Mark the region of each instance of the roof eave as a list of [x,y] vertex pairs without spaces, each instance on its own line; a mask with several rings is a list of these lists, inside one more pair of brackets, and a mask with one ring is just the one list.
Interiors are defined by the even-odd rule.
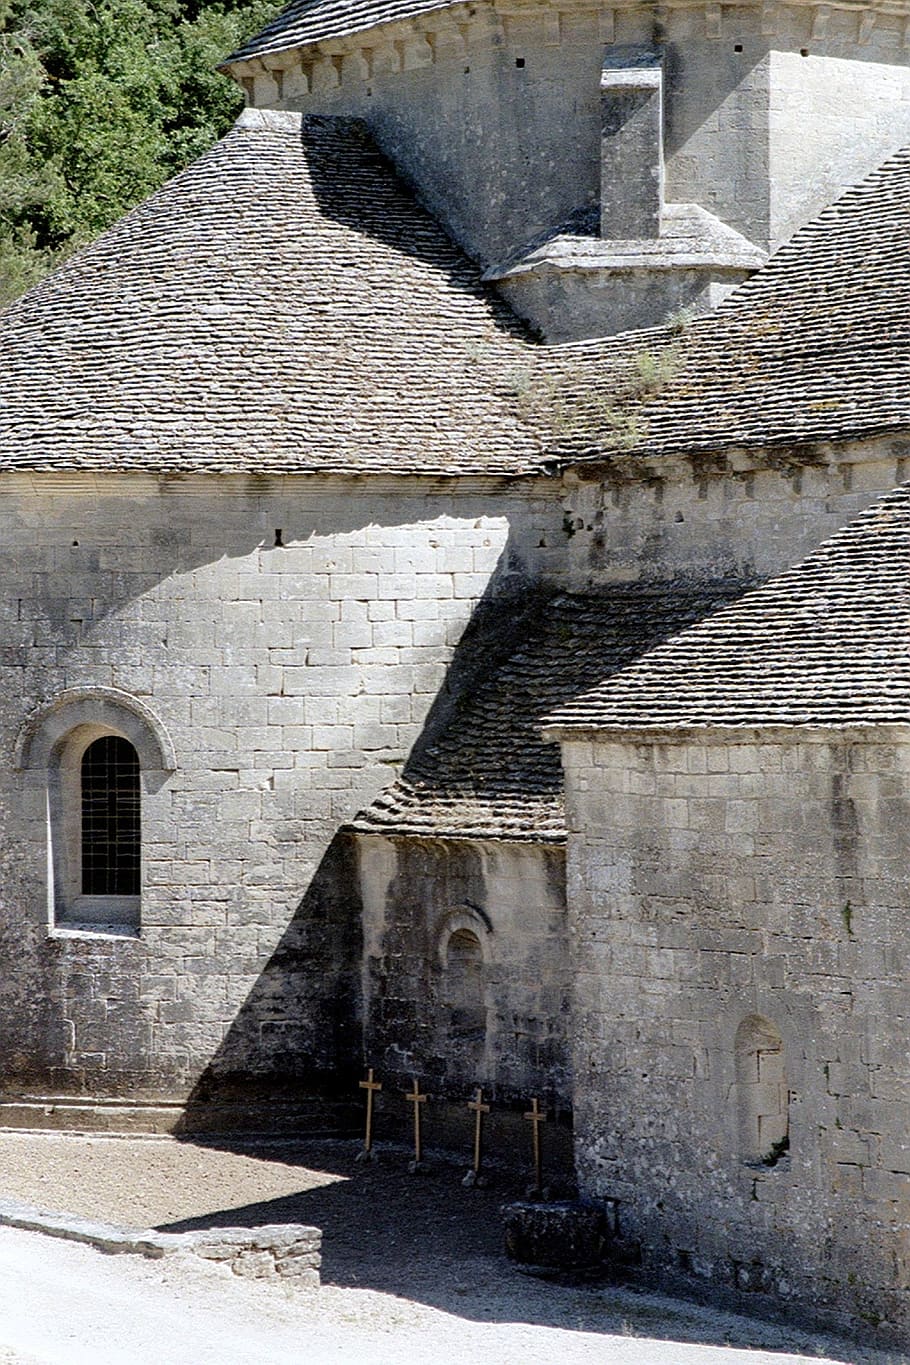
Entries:
[[494,832],[482,829],[459,829],[448,827],[432,830],[412,828],[404,824],[384,827],[370,825],[366,822],[355,819],[342,827],[342,832],[358,836],[397,840],[432,842],[479,843],[533,845],[544,845],[548,847],[558,847],[566,845],[567,835],[564,830],[530,831],[521,833],[510,831]]
[[806,742],[863,742],[887,740],[906,742],[910,739],[910,720],[903,722],[850,722],[826,724],[815,722],[729,724],[725,723],[672,723],[625,725],[614,722],[599,724],[595,722],[559,722],[540,726],[540,732],[545,742],[567,743],[593,741],[621,743],[680,744],[692,742],[715,743],[792,743],[795,737]]
[[[263,70],[278,69],[287,70],[298,60],[304,60],[307,54],[321,48],[339,54],[347,49],[356,50],[359,38],[404,24],[411,24],[415,18],[450,10],[469,8],[477,0],[435,0],[435,2],[421,4],[417,15],[402,13],[333,28],[329,26],[326,31],[308,39],[291,38],[283,40],[277,34],[273,43],[267,40],[262,46],[255,46],[258,35],[254,35],[248,43],[216,65],[215,69],[230,75],[236,79],[255,74],[256,68],[251,65],[258,62]],[[248,70],[241,72],[236,70],[246,64]]]

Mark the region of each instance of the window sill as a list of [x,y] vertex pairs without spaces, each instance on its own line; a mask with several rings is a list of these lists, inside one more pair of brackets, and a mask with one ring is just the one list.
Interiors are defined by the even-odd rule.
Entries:
[[82,923],[74,921],[52,926],[47,934],[50,939],[66,939],[129,938],[137,940],[140,938],[140,927],[135,924],[86,922]]
[[139,938],[140,934],[140,897],[136,895],[91,895],[81,894],[65,900],[54,917],[50,930],[50,936],[62,935],[66,937],[78,936],[127,937]]

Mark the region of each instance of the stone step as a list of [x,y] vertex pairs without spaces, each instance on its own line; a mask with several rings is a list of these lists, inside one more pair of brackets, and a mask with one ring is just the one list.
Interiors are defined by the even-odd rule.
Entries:
[[360,1118],[355,1106],[317,1096],[292,1102],[246,1101],[213,1101],[188,1105],[178,1101],[140,1101],[128,1099],[42,1095],[0,1100],[0,1130],[86,1131],[149,1135],[236,1132],[305,1137],[347,1135],[357,1128]]

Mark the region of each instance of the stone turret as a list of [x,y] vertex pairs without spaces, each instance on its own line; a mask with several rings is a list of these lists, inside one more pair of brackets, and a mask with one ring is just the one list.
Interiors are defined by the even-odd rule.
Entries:
[[601,74],[601,170],[599,202],[575,213],[567,223],[548,233],[508,261],[487,270],[486,278],[497,283],[515,311],[533,324],[550,341],[572,341],[662,323],[669,317],[705,312],[766,261],[765,253],[697,204],[665,203],[664,104],[664,54],[660,47],[615,45],[607,47]]
[[709,3],[603,6],[595,0],[549,5],[511,0],[440,4],[401,0],[383,7],[381,21],[363,0],[306,0],[295,3],[223,65],[257,106],[358,115],[367,121],[379,144],[455,238],[477,259],[511,304],[550,340],[592,337],[661,321],[681,309],[708,310],[822,207],[910,139],[910,6]]

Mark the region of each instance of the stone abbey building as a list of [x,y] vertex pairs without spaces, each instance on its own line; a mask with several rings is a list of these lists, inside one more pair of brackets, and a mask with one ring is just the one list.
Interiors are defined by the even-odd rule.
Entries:
[[619,1201],[621,1228],[652,1271],[910,1337],[910,158],[910,14],[906,1],[641,4],[634,0],[296,0],[224,67],[246,89],[248,109],[221,143],[0,316],[0,864],[0,1121],[106,1113],[112,1125],[166,1112],[175,1125],[217,1125],[264,1108],[314,1114],[373,1064],[391,1089],[413,1076],[455,1106],[479,1083],[503,1110],[537,1093],[553,1113],[573,1114],[577,1176],[584,1196]]

